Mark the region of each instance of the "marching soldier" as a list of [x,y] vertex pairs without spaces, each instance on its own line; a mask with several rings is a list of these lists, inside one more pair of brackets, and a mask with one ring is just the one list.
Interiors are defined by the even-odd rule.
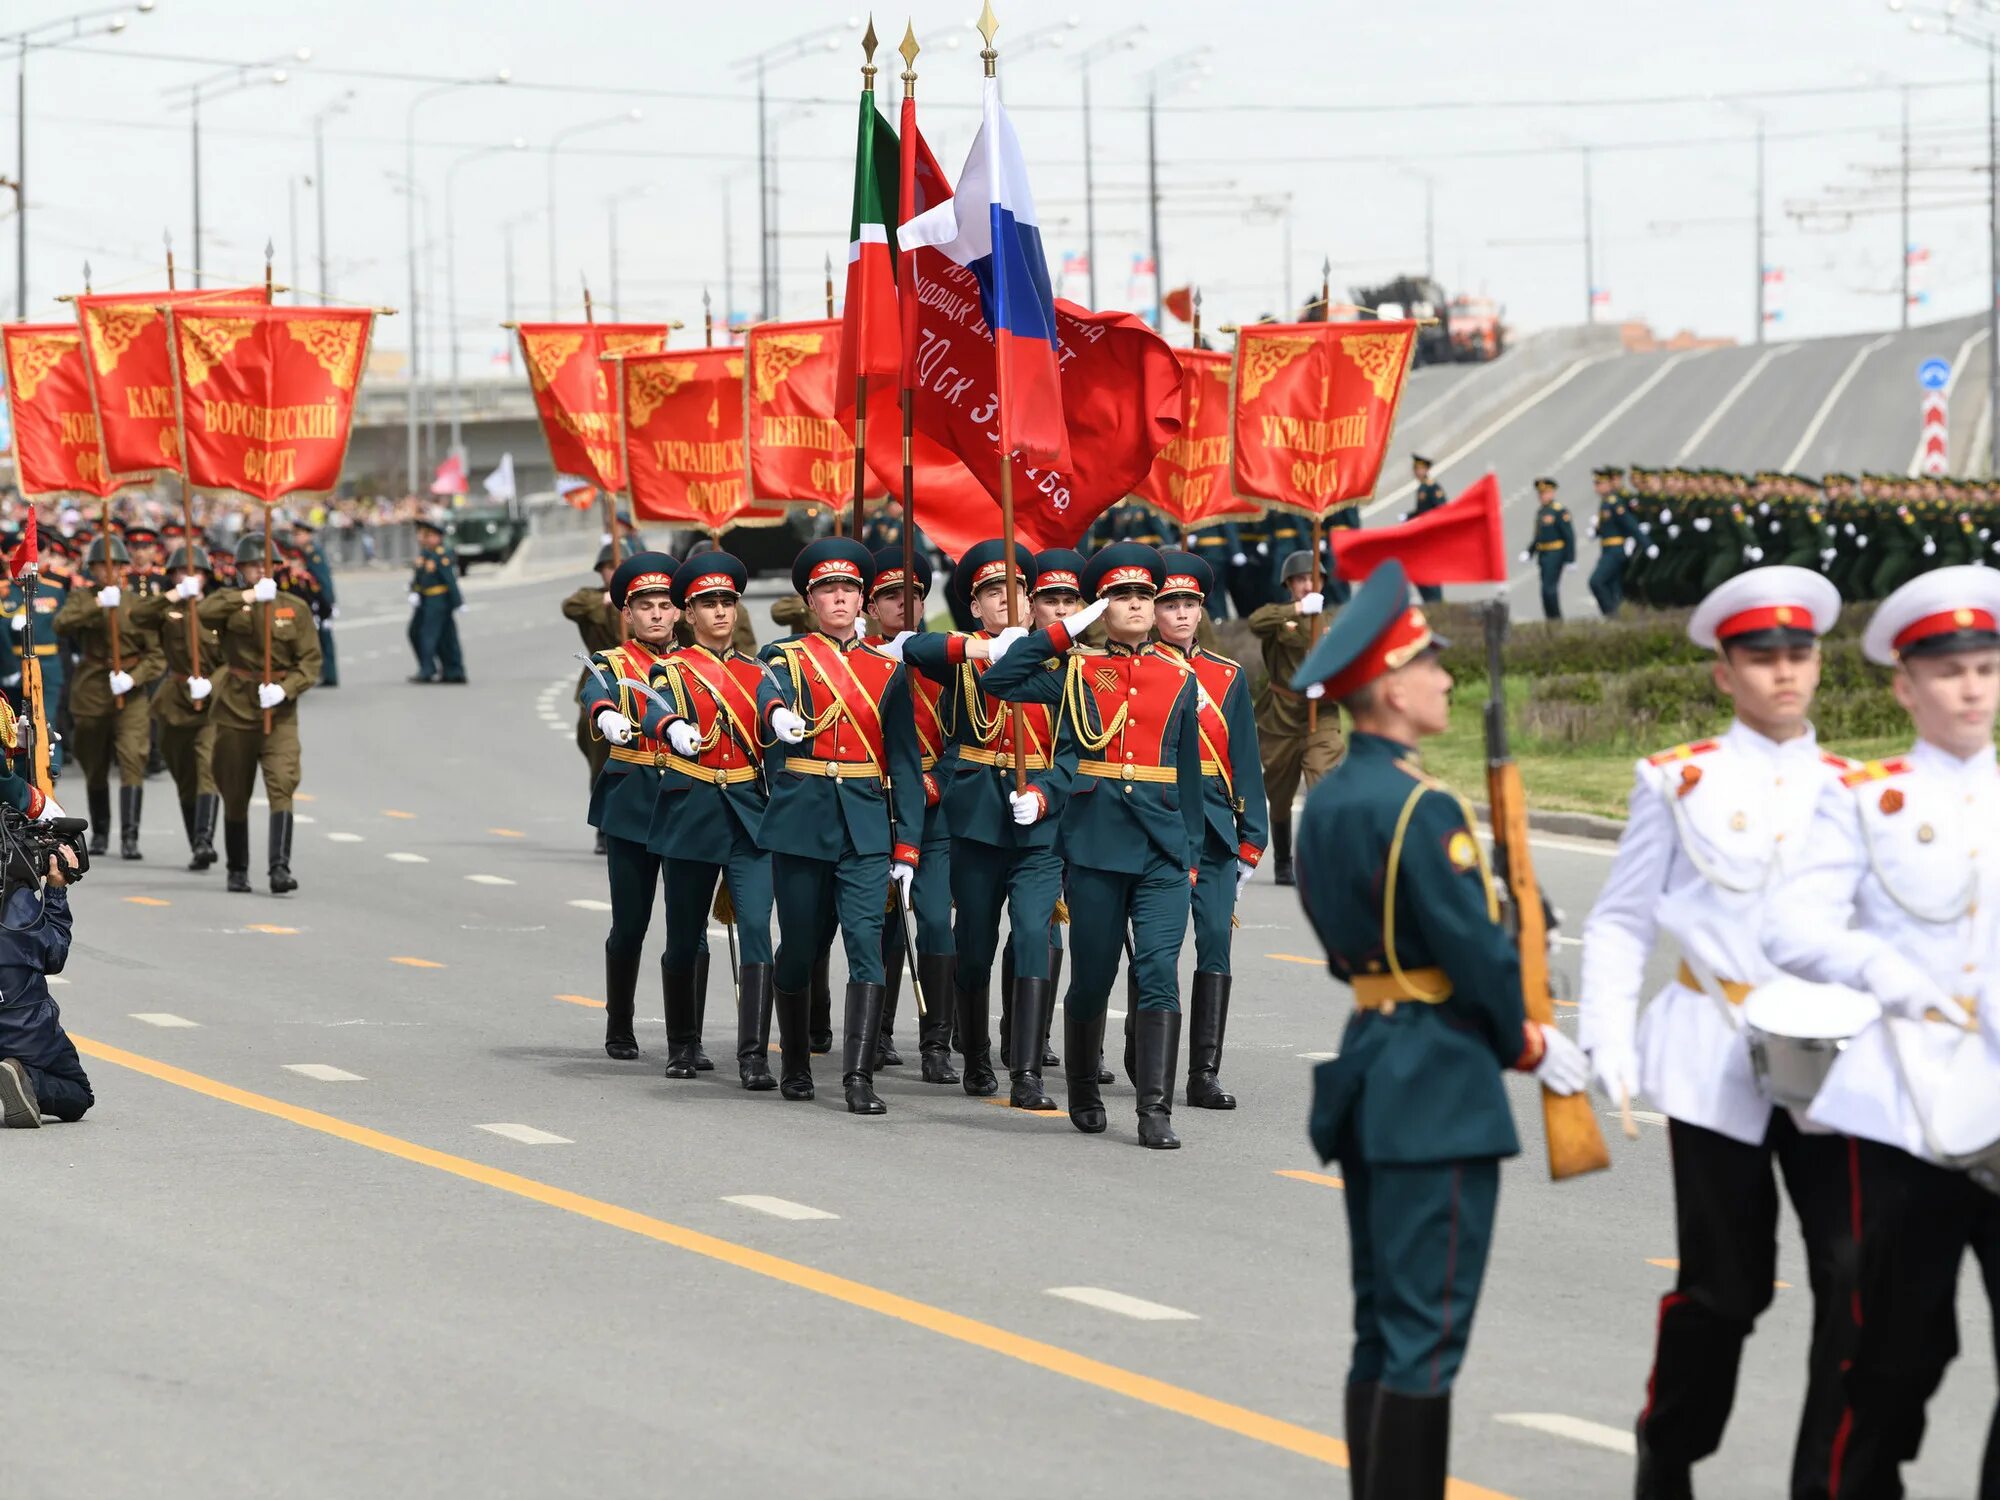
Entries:
[[[1051,933],[1064,875],[1057,840],[1074,773],[1075,750],[1060,743],[1055,709],[1049,704],[1007,704],[986,687],[984,652],[1007,624],[1009,592],[1028,580],[1018,569],[1012,581],[1007,577],[1005,541],[992,539],[965,549],[950,583],[980,627],[974,635],[915,635],[893,647],[906,663],[941,688],[937,714],[955,744],[941,799],[953,834],[951,870],[957,911],[954,1010],[965,1066],[963,1085],[969,1095],[992,1095],[999,1085],[991,1064],[990,987],[1003,906],[1011,913],[1010,966],[1003,967],[1002,1059],[1010,1074],[1010,1105],[1023,1109],[1053,1110],[1042,1080],[1043,1039],[1053,1015]],[[1022,746],[1027,785],[1015,789],[1015,748]],[[1040,571],[1033,554],[1017,548],[1017,555]]]
[[[1995,764],[1994,727],[2000,700],[2000,572],[1966,566],[1940,569],[1908,582],[1878,608],[1862,638],[1863,655],[1894,670],[1892,687],[1918,738],[1908,755],[1869,763],[1822,789],[1803,858],[1773,895],[1763,932],[1772,960],[1793,974],[1863,990],[1880,1003],[1881,1015],[1846,1042],[1808,1112],[1813,1125],[1850,1135],[1859,1273],[1852,1291],[1858,1332],[1844,1376],[1838,1495],[1900,1497],[1900,1466],[1919,1452],[1928,1401],[1958,1350],[1955,1298],[1965,1251],[1978,1255],[1992,1315],[2000,1315],[2000,1198],[1959,1169],[2000,1138],[2000,1026],[1995,1025],[1991,977],[2000,963],[1990,909],[2000,869],[2000,773]],[[2000,1495],[2000,1412],[1995,1412],[1977,1495]]]
[[464,684],[467,680],[454,617],[463,606],[453,554],[444,545],[443,527],[427,519],[416,522],[419,550],[411,582],[409,598],[412,614],[408,635],[416,657],[417,671],[409,680],[416,683]]
[[[1413,453],[1411,460],[1416,487],[1413,510],[1407,519],[1422,515],[1447,503],[1448,497],[1443,487],[1430,479],[1433,462],[1429,457]],[[1435,585],[1422,585],[1417,592],[1426,603],[1442,601],[1442,588]]]
[[1469,805],[1418,766],[1419,742],[1448,728],[1451,679],[1435,657],[1441,646],[1410,594],[1401,564],[1390,562],[1374,571],[1289,683],[1342,707],[1353,721],[1346,757],[1307,800],[1298,851],[1300,895],[1336,978],[1353,986],[1355,1005],[1335,1059],[1316,1067],[1310,1132],[1321,1159],[1342,1161],[1357,1331],[1344,1402],[1353,1487],[1358,1500],[1441,1500],[1446,1491],[1451,1389],[1466,1349],[1493,1229],[1501,1159],[1518,1153],[1518,1140],[1500,1075],[1507,1068],[1531,1072],[1555,1093],[1574,1094],[1590,1080],[1585,1056],[1560,1030],[1525,1020],[1517,953],[1504,927]]
[[[809,1051],[811,1055],[826,1055],[832,1048],[832,1004],[830,980],[830,949],[839,925],[829,912],[818,943],[809,983],[808,1016]],[[812,616],[803,597],[793,593],[774,601],[769,607],[769,618],[793,639],[811,629]]]
[[1608,464],[1594,471],[1594,484],[1598,499],[1598,509],[1592,525],[1593,535],[1600,545],[1600,555],[1590,575],[1589,586],[1603,616],[1609,618],[1617,613],[1623,598],[1622,582],[1632,531],[1626,499],[1618,490],[1623,471]]
[[209,706],[215,672],[222,658],[220,632],[197,619],[198,604],[207,582],[208,554],[203,547],[181,544],[168,559],[165,590],[145,596],[131,607],[131,618],[157,634],[165,661],[165,675],[151,702],[151,712],[161,754],[175,782],[189,840],[191,872],[207,870],[217,859],[214,840],[221,801],[212,767],[217,721]]
[[[290,867],[294,828],[293,800],[302,770],[297,700],[318,682],[320,648],[307,602],[264,574],[262,533],[242,536],[235,553],[239,587],[212,590],[196,609],[198,622],[220,634],[217,670],[207,711],[215,716],[214,779],[222,800],[227,890],[249,893],[249,806],[260,766],[269,805],[269,888],[274,895],[298,889]],[[270,677],[265,677],[266,628],[270,639]]]
[[1530,549],[1522,554],[1522,560],[1534,559],[1540,572],[1542,604],[1546,620],[1562,619],[1559,588],[1563,570],[1575,563],[1575,533],[1568,511],[1556,497],[1557,482],[1544,476],[1533,481],[1539,501]]
[[906,671],[900,663],[863,643],[857,628],[875,559],[857,540],[832,536],[806,546],[793,564],[793,584],[813,615],[813,629],[765,648],[761,658],[770,669],[758,692],[759,717],[776,742],[768,762],[772,793],[760,840],[771,853],[774,894],[781,940],[776,960],[775,1003],[781,1038],[781,1094],[796,1101],[814,1097],[808,1035],[808,987],[824,913],[835,912],[844,941],[849,978],[844,1004],[843,1087],[849,1112],[868,1116],[887,1113],[871,1086],[884,997],[881,943],[886,894],[908,906],[921,855],[924,812],[923,774]]
[[705,935],[718,878],[725,883],[741,956],[737,971],[737,1060],[742,1087],[753,1092],[776,1088],[766,1057],[772,1012],[771,861],[758,839],[767,802],[755,704],[765,670],[732,644],[740,596],[749,579],[742,561],[719,550],[692,556],[675,569],[668,594],[694,641],[664,655],[651,670],[665,703],[647,702],[643,722],[644,739],[667,745],[647,849],[662,861],[666,898],[666,944],[662,961],[670,1078],[694,1078],[699,1069],[708,948]]
[[[1062,845],[1068,864],[1068,906],[1081,918],[1072,930],[1072,976],[1065,1000],[1065,1070],[1071,1121],[1083,1133],[1101,1133],[1108,1125],[1097,1081],[1106,1009],[1122,953],[1129,953],[1138,993],[1134,1030],[1139,1144],[1151,1149],[1179,1148],[1171,1117],[1181,1023],[1177,969],[1204,832],[1197,679],[1176,653],[1157,649],[1148,639],[1165,570],[1159,551],[1139,543],[1116,543],[1091,557],[1080,582],[1097,604],[1019,640],[1006,634],[979,647],[992,662],[982,683],[991,694],[1014,701],[1062,704],[1062,732],[1076,744],[1078,781],[1062,814]],[[1101,614],[1107,646],[1070,651],[1078,635]]]
[[[51,730],[65,695],[63,656],[53,623],[67,597],[69,583],[59,536],[41,536],[42,564],[31,607],[24,582],[9,578],[0,594],[0,613],[5,615],[16,661],[10,665],[10,674],[20,672],[20,660],[31,654],[37,658],[42,668],[44,698],[51,718]],[[51,735],[49,749],[51,773],[60,775],[66,741],[61,735]],[[9,685],[16,705],[21,703],[17,683]]]
[[1291,601],[1265,605],[1249,616],[1250,630],[1261,642],[1267,684],[1256,704],[1256,719],[1268,805],[1276,885],[1293,885],[1292,807],[1302,783],[1308,791],[1338,762],[1343,748],[1337,713],[1319,712],[1315,726],[1306,698],[1289,687],[1290,679],[1308,652],[1311,619],[1324,611],[1324,595],[1311,589],[1312,557],[1302,549],[1286,558],[1282,577]]
[[1192,1108],[1233,1109],[1237,1100],[1217,1082],[1231,993],[1231,929],[1240,892],[1253,876],[1267,842],[1266,803],[1257,733],[1246,676],[1240,664],[1196,645],[1195,632],[1201,618],[1200,599],[1213,584],[1208,563],[1190,553],[1165,552],[1166,579],[1155,602],[1156,630],[1163,647],[1180,655],[1197,677],[1205,829],[1200,845],[1192,903],[1195,963],[1190,1002],[1186,1101]]
[[52,622],[56,635],[75,635],[83,650],[80,671],[71,686],[75,754],[86,776],[91,830],[90,853],[106,853],[110,823],[109,772],[115,759],[120,777],[119,811],[121,858],[142,859],[139,842],[145,773],[151,746],[148,704],[141,690],[166,670],[157,634],[134,621],[122,591],[129,555],[122,539],[109,535],[93,542],[85,559],[97,585],[70,591]]
[[[1668,1117],[1679,1245],[1675,1289],[1662,1299],[1647,1402],[1637,1426],[1640,1500],[1689,1495],[1691,1467],[1721,1446],[1745,1341],[1773,1295],[1779,1203],[1772,1168],[1779,1168],[1804,1233],[1815,1311],[1804,1412],[1793,1457],[1792,1496],[1830,1495],[1842,1414],[1839,1371],[1853,1340],[1844,1269],[1853,1259],[1850,1142],[1839,1135],[1803,1132],[1788,1110],[1775,1109],[1754,1076],[1739,1009],[1751,989],[1777,976],[1758,939],[1768,895],[1802,854],[1818,798],[1851,768],[1819,747],[1808,716],[1820,670],[1818,642],[1839,617],[1839,593],[1817,573],[1774,565],[1740,574],[1704,599],[1688,623],[1690,640],[1717,653],[1716,684],[1733,703],[1734,719],[1719,736],[1665,750],[1640,761],[1618,857],[1584,928],[1580,1040],[1611,1103],[1624,1107],[1641,1094]],[[1650,953],[1664,933],[1681,955],[1677,977],[1640,1012],[1640,987]]]
[[319,604],[316,614],[316,627],[322,654],[322,688],[333,688],[339,686],[337,662],[332,624],[338,616],[335,582],[332,569],[316,540],[315,528],[305,519],[295,519],[292,523],[293,542],[298,550],[300,561],[316,588]]
[[[618,562],[612,546],[607,544],[599,550],[594,566],[601,582],[598,586],[584,585],[566,598],[562,606],[563,615],[577,626],[585,653],[593,654],[617,647],[624,637],[621,613],[611,602],[610,582]],[[610,742],[595,732],[590,711],[585,707],[586,691],[591,678],[591,668],[587,665],[580,673],[574,697],[578,707],[576,742],[585,759],[593,789],[609,758]],[[601,828],[596,833],[595,854],[605,854],[605,834]]]

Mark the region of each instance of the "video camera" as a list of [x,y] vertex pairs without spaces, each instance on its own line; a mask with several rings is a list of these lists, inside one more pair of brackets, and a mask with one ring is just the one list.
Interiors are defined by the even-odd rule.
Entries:
[[43,882],[51,856],[66,847],[74,857],[74,869],[65,869],[65,885],[75,885],[91,867],[86,842],[88,823],[84,818],[63,817],[37,823],[10,806],[0,806],[0,882],[9,894],[17,887],[38,887]]

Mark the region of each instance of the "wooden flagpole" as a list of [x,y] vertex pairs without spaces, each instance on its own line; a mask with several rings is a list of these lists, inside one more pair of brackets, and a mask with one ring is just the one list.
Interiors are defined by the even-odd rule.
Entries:
[[[902,498],[904,507],[902,541],[904,576],[904,630],[918,629],[915,581],[915,549],[916,513],[914,493],[913,438],[914,389],[910,383],[912,372],[905,361],[901,374]],[[911,23],[906,20],[906,35],[899,47],[905,65],[901,77],[904,99],[913,99],[916,81],[915,60],[920,51]],[[909,214],[914,204],[901,202],[899,181],[898,218]],[[901,318],[915,318],[917,309],[899,307],[899,340]]]
[[[1323,513],[1315,512],[1310,522],[1309,539],[1312,591],[1322,597],[1322,611],[1311,617],[1308,632],[1307,655],[1316,647],[1322,622],[1325,581],[1321,565],[1321,528],[1325,519]],[[1330,286],[1330,257],[1323,257],[1320,306],[1323,321],[1331,322]],[[1319,700],[1313,699],[1308,702],[1308,734],[1316,732],[1318,725]]]

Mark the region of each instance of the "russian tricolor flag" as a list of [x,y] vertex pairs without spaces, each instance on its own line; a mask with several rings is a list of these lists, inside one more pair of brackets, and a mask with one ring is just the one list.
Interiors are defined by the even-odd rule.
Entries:
[[952,197],[900,226],[897,239],[905,252],[929,245],[974,273],[980,288],[982,313],[994,337],[999,389],[998,425],[1002,454],[1015,453],[1029,463],[1067,470],[1071,462],[1062,401],[1053,294],[1032,196],[1017,136],[1001,103],[996,78],[984,79],[983,119]]

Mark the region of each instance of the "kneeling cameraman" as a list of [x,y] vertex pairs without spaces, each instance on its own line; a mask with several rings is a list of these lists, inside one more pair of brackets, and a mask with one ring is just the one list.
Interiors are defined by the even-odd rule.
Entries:
[[70,948],[72,922],[66,888],[89,868],[83,840],[84,820],[63,818],[60,807],[18,777],[0,773],[0,860],[4,860],[4,896],[0,896],[0,1127],[38,1128],[45,1113],[68,1123],[80,1120],[95,1100],[74,1045],[64,1031],[45,976],[62,971]]

